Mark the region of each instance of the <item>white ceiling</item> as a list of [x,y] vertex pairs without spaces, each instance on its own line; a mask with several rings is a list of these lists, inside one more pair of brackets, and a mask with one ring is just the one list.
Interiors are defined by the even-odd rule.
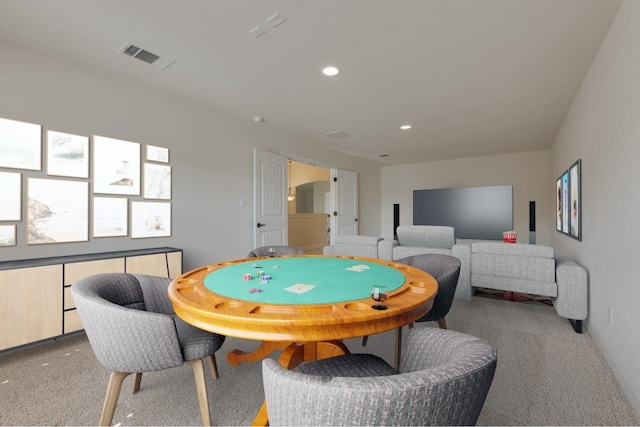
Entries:
[[[49,0],[0,0],[0,40],[17,44],[111,76],[245,117],[249,123],[256,114],[266,119],[260,126],[279,128],[301,136],[301,140],[361,156],[386,165],[536,150],[550,147],[621,3],[617,0]],[[176,63],[164,71],[117,52],[127,41]],[[330,64],[340,67],[343,73],[333,79],[321,75],[321,68]],[[287,21],[274,28],[265,21],[278,12]],[[339,130],[351,136],[333,140],[322,134]],[[255,38],[248,31],[258,25],[267,31]],[[414,125],[408,132],[398,129],[405,122]]]

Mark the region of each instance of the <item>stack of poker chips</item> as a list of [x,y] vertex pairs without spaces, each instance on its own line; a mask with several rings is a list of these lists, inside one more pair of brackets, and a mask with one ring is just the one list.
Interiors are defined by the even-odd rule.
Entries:
[[243,274],[243,279],[244,281],[248,281],[252,280],[252,274],[248,273],[247,274]]

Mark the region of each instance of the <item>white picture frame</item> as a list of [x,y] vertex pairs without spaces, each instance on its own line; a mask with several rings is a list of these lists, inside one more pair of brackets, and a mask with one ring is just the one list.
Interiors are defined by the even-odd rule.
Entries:
[[49,130],[46,131],[47,175],[72,177],[81,178],[89,178],[89,137]]
[[171,237],[171,203],[167,202],[137,202],[133,201],[131,205],[131,238]]
[[64,180],[33,178],[29,178],[27,188],[28,197],[27,206],[27,245],[88,241],[88,194],[89,189],[88,182]]
[[144,163],[144,199],[152,199],[171,200],[171,166],[158,164]]
[[140,143],[93,135],[93,193],[100,194],[140,195]]
[[16,225],[0,225],[0,247],[5,246],[16,246]]
[[21,221],[22,217],[21,203],[22,199],[22,184],[21,173],[13,172],[4,172],[0,171],[0,189],[2,189],[2,195],[0,198],[0,221]]
[[128,199],[115,197],[99,197],[97,196],[93,198],[93,228],[92,235],[94,238],[109,237],[120,237],[128,235]]
[[40,171],[42,168],[42,126],[35,124],[8,119],[0,118],[0,167]]
[[152,161],[165,163],[169,163],[169,150],[168,148],[151,145],[146,145],[146,161]]

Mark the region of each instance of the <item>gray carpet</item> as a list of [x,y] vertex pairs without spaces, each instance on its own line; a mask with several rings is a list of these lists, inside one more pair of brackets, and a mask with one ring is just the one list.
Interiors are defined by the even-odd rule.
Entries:
[[[479,420],[478,425],[640,425],[640,420],[627,400],[614,376],[588,333],[582,335],[574,333],[568,321],[557,316],[553,308],[537,303],[518,303],[475,296],[470,302],[455,300],[447,321],[449,328],[487,339],[498,348],[498,366],[493,384]],[[80,334],[52,342],[0,355],[0,425],[97,425],[109,374],[98,364],[84,335]],[[200,419],[192,371],[188,366],[144,374],[140,393],[131,395],[132,377],[125,380],[113,422],[120,425],[199,425]],[[233,348],[253,349],[258,343],[229,338],[217,356],[220,379],[208,381],[210,403],[213,423],[217,425],[249,425],[263,401],[260,364],[254,363],[232,367],[226,363],[226,353]],[[360,339],[347,340],[351,352],[369,352],[377,354],[392,362],[395,335],[391,332],[370,337],[366,348],[362,348]],[[435,327],[434,322],[415,327]]]

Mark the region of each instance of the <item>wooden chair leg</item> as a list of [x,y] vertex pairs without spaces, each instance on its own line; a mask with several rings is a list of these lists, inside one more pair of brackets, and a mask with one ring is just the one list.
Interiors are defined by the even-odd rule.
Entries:
[[191,366],[194,372],[196,390],[199,403],[203,426],[212,426],[209,408],[207,391],[203,360],[201,359],[186,361],[185,363]]
[[437,320],[437,323],[441,329],[447,329],[447,325],[444,317],[442,318]]
[[394,368],[398,371],[399,369],[401,356],[402,336],[402,327],[400,327],[396,329],[396,340],[395,359]]
[[218,379],[219,376],[217,366],[215,355],[211,355],[206,358],[208,362],[210,371],[213,379]]
[[123,381],[130,373],[116,372],[112,372],[110,376],[106,394],[102,412],[99,424],[101,426],[111,426],[112,421],[115,409],[118,399]]
[[141,382],[142,374],[143,373],[135,373],[134,379],[133,390],[133,394],[137,393],[139,391]]

